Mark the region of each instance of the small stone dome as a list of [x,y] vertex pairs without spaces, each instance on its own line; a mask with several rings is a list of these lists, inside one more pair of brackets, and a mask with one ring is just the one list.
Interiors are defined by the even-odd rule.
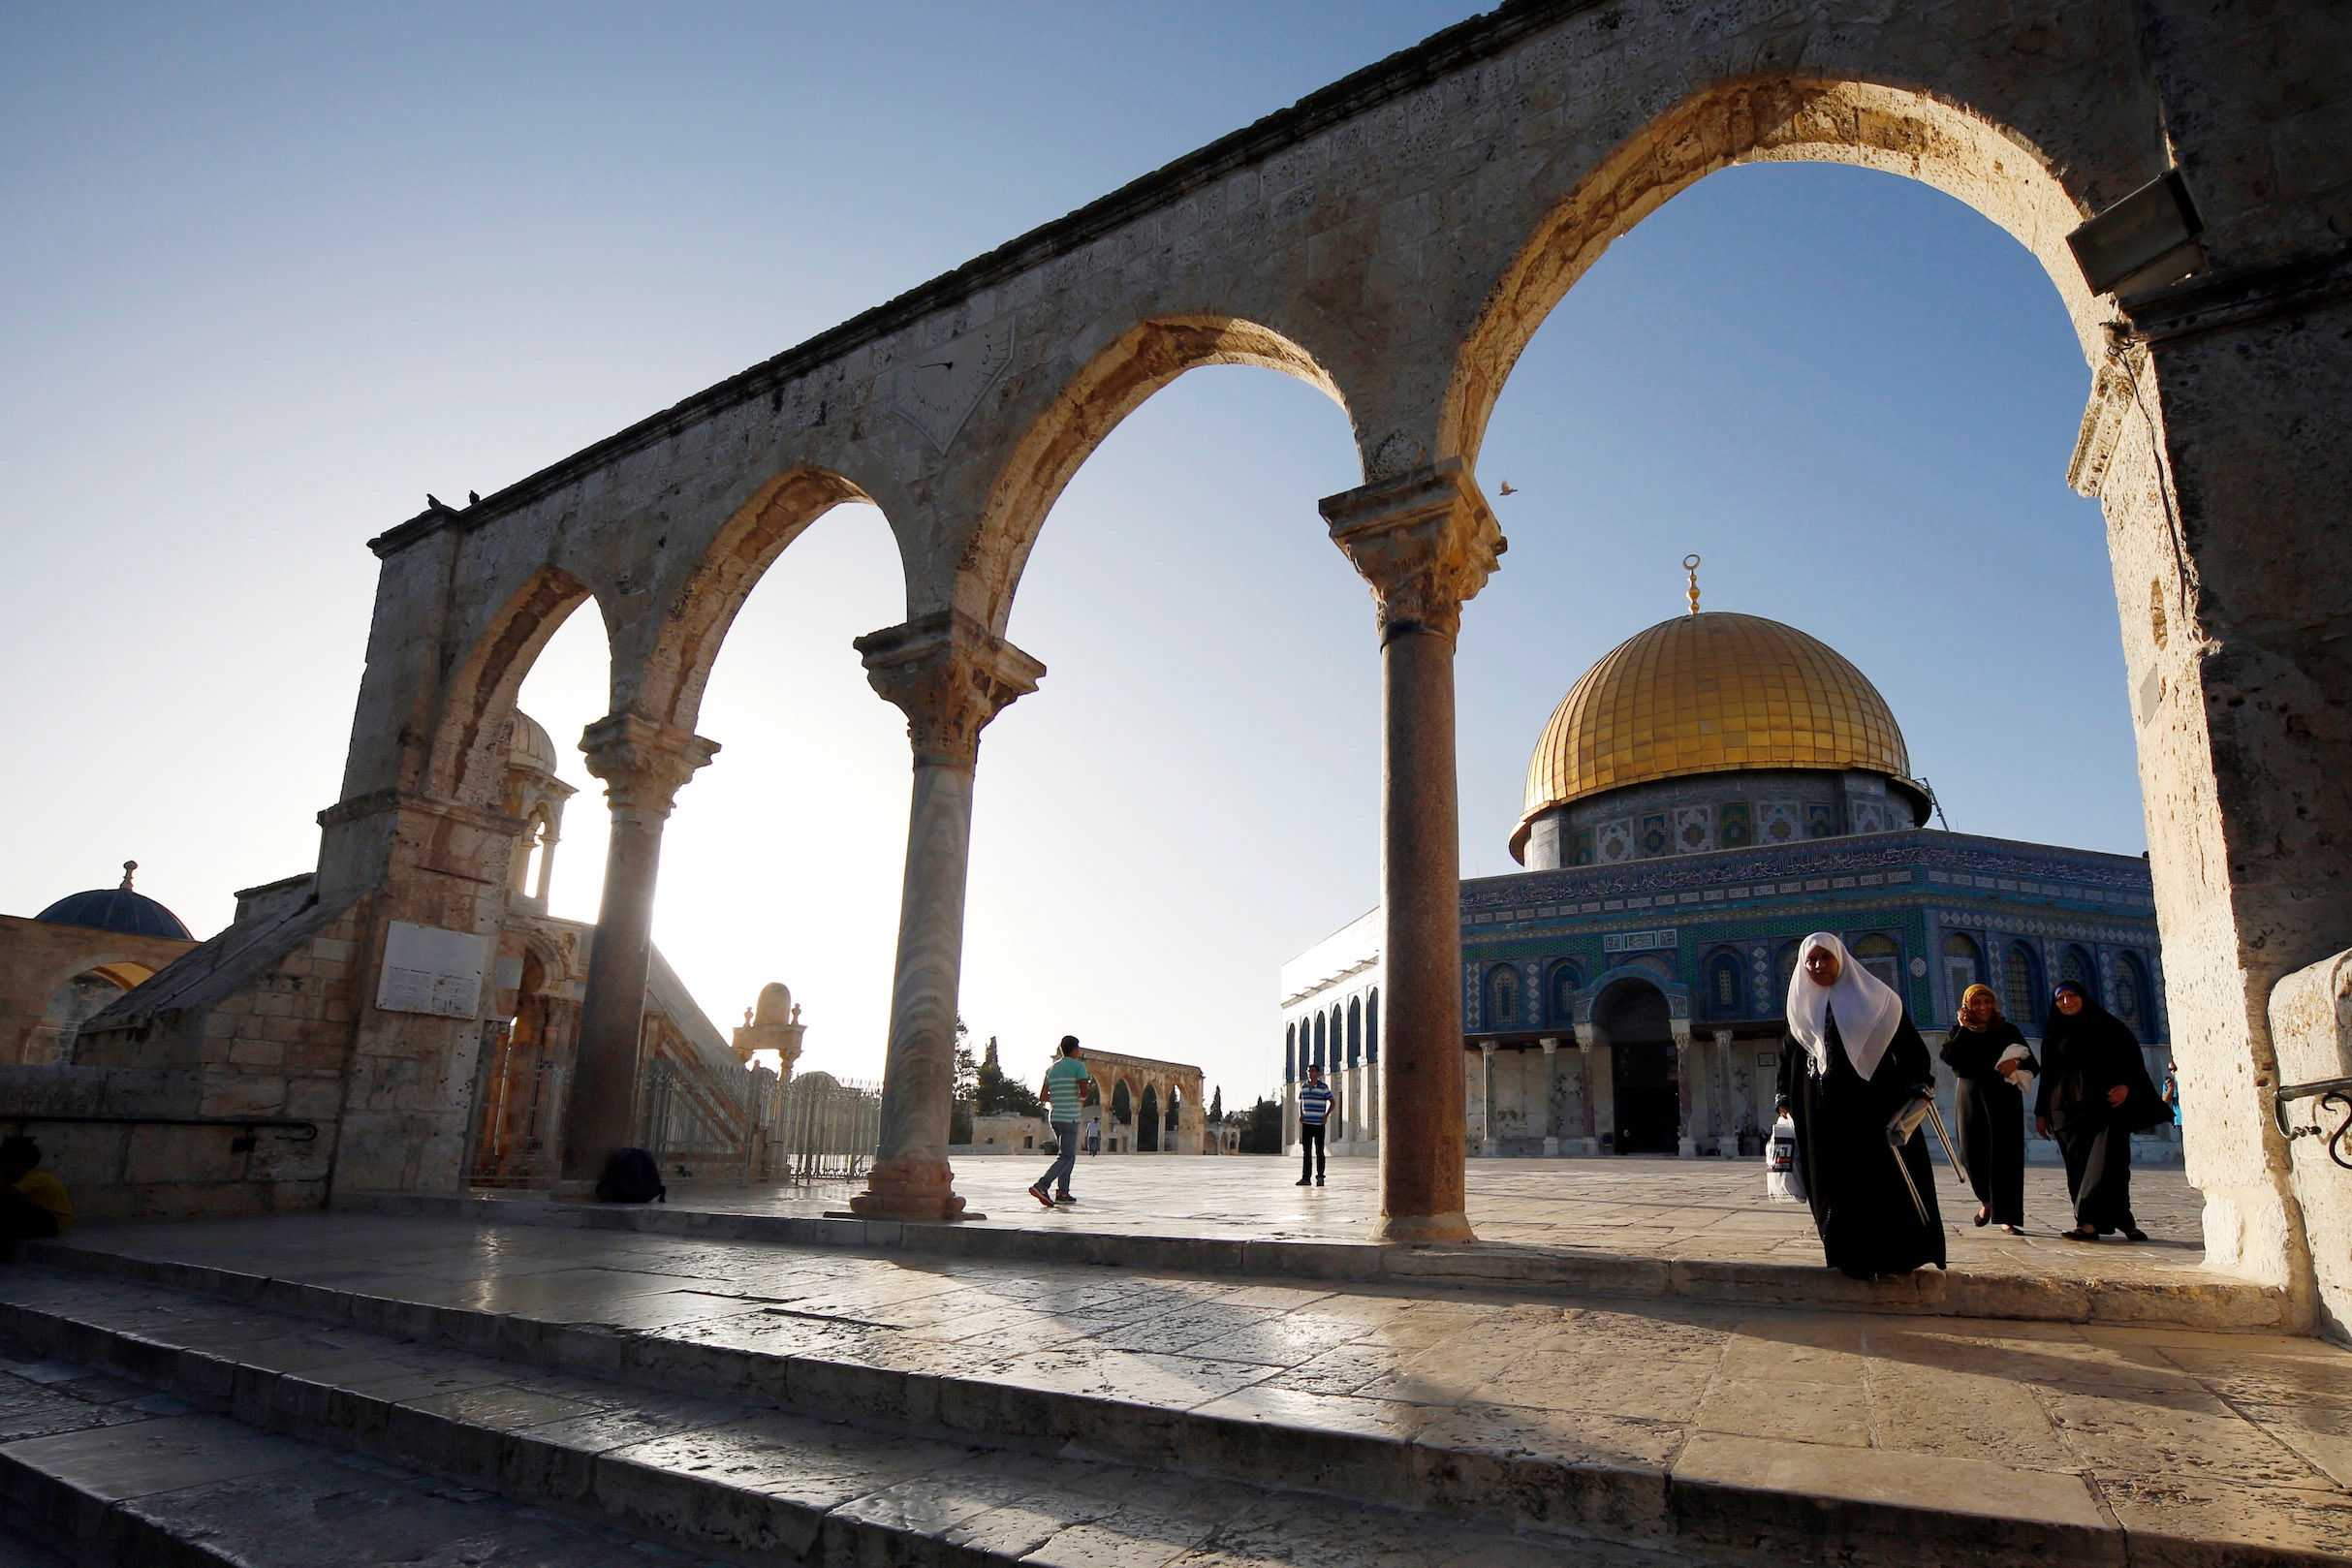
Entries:
[[1535,818],[1551,809],[1605,791],[1692,774],[1771,769],[1868,770],[1909,786],[1907,747],[1887,702],[1864,674],[1835,650],[1798,629],[1757,615],[1716,612],[1682,614],[1640,632],[1598,661],[1562,699],[1535,747],[1527,775],[1523,813],[1512,843],[1516,854]]
[[40,922],[105,930],[122,934],[193,941],[192,933],[172,912],[158,902],[132,890],[132,876],[138,862],[125,862],[123,882],[116,888],[86,891],[57,900],[33,917]]
[[509,736],[509,758],[511,766],[551,776],[556,773],[557,754],[549,734],[536,720],[518,710],[515,713]]

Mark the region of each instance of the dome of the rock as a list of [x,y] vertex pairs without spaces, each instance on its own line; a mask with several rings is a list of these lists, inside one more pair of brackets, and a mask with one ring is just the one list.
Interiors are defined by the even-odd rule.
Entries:
[[1749,614],[1712,612],[1678,615],[1639,633],[1599,660],[1561,700],[1537,742],[1527,774],[1522,816],[1512,840],[1515,853],[1524,844],[1534,819],[1562,806],[1629,787],[1704,774],[1763,771],[1863,772],[1884,775],[1905,797],[1915,796],[1904,739],[1885,699],[1851,662],[1815,638],[1780,622]]

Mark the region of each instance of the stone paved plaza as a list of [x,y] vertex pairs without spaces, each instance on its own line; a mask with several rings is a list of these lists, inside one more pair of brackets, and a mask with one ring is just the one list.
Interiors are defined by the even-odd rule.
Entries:
[[[1583,1525],[1638,1536],[1709,1490],[1903,1509],[1942,1529],[2054,1531],[2110,1561],[2128,1536],[2134,1562],[2167,1543],[2206,1561],[2215,1547],[2338,1554],[2352,1531],[2352,1352],[2311,1338],[2156,1328],[1916,1317],[1174,1275],[1130,1269],[890,1255],[617,1232],[326,1213],[192,1224],[95,1227],[40,1254],[79,1271],[16,1270],[0,1281],[0,1331],[49,1313],[156,1341],[190,1340],[299,1379],[429,1411],[486,1411],[516,1435],[538,1429],[672,1470],[720,1469],[770,1493],[823,1492],[829,1509],[864,1509],[923,1469],[974,1463],[965,1448],[873,1467],[809,1459],[794,1427],[728,1406],[675,1407],[654,1424],[594,1420],[613,1388],[530,1366],[519,1346],[584,1369],[592,1354],[696,1399],[739,1399],[762,1366],[841,1414],[873,1397],[849,1376],[896,1379],[894,1408],[988,1434],[1023,1429],[1023,1398],[1050,1396],[1062,1453],[1119,1453],[1128,1413],[1281,1430],[1268,1484],[1290,1484],[1281,1466],[1329,1443],[1438,1456],[1477,1476],[1478,1507],[1516,1492],[1572,1498]],[[371,1302],[378,1332],[335,1331],[88,1272],[96,1267],[202,1282],[184,1267],[281,1284],[310,1313]],[[1205,1502],[1203,1516],[1119,1543],[1115,1563],[1273,1561],[1217,1548],[1232,1520]],[[1683,1186],[1653,1229],[1709,1230],[1712,1172],[1658,1168]],[[1273,1162],[1184,1161],[1194,1199]],[[1622,1189],[1592,1201],[1584,1219],[1653,1207]],[[974,1530],[1007,1501],[998,1487],[964,1499]],[[432,1342],[431,1324],[480,1339],[477,1355]],[[1294,1216],[1317,1200],[1284,1186],[1267,1207]],[[1035,1560],[1082,1561],[1076,1536],[1050,1552],[1047,1532]],[[1323,1454],[1317,1488],[1351,1486]],[[1092,1190],[1147,1179],[1142,1161]],[[1544,1486],[1509,1478],[1510,1466],[1536,1466]]]
[[[1475,1159],[1468,1163],[1469,1215],[1482,1241],[1631,1256],[1820,1265],[1821,1253],[1804,1207],[1767,1202],[1761,1162],[1630,1157],[1570,1160]],[[1044,1157],[990,1156],[959,1162],[956,1184],[990,1225],[1132,1234],[1366,1241],[1377,1206],[1375,1161],[1333,1159],[1324,1188],[1298,1188],[1296,1162],[1269,1156],[1176,1160],[1148,1156],[1082,1158],[1076,1173],[1077,1207],[1047,1213],[1023,1190],[1051,1163]],[[1939,1200],[1953,1267],[2120,1279],[2180,1278],[2203,1264],[2198,1197],[2177,1166],[2134,1171],[2135,1212],[2151,1239],[2145,1244],[2068,1242],[2056,1235],[2071,1219],[2060,1169],[2029,1165],[2026,1175],[2028,1233],[2016,1239],[1969,1224],[1976,1203],[1948,1169],[1938,1166]],[[814,1215],[840,1209],[853,1185],[811,1189],[685,1185],[673,1192],[671,1205],[734,1211]]]

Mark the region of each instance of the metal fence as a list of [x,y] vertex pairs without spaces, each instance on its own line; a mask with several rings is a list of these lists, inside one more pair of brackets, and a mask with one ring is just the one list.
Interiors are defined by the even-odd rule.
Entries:
[[816,1181],[859,1176],[866,1173],[879,1140],[880,1085],[861,1081],[841,1081],[820,1072],[804,1075],[771,1092],[769,1113],[765,1119],[768,1145],[767,1179]]

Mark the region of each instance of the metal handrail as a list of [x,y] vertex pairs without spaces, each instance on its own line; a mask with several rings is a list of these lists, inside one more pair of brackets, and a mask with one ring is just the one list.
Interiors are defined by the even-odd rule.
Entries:
[[[2333,1163],[2352,1171],[2352,1160],[2345,1153],[2347,1133],[2352,1133],[2352,1076],[2280,1086],[2274,1093],[2274,1115],[2280,1134],[2290,1141],[2305,1137],[2320,1138]],[[2332,1134],[2316,1123],[2306,1127],[2290,1126],[2285,1109],[2289,1101],[2316,1097],[2322,1112],[2340,1106],[2345,1115]]]
[[235,1127],[251,1135],[258,1129],[287,1130],[287,1135],[304,1143],[317,1140],[318,1124],[311,1119],[268,1116],[181,1116],[101,1113],[23,1113],[0,1112],[0,1122],[22,1126],[33,1123],[55,1124],[91,1124]]

